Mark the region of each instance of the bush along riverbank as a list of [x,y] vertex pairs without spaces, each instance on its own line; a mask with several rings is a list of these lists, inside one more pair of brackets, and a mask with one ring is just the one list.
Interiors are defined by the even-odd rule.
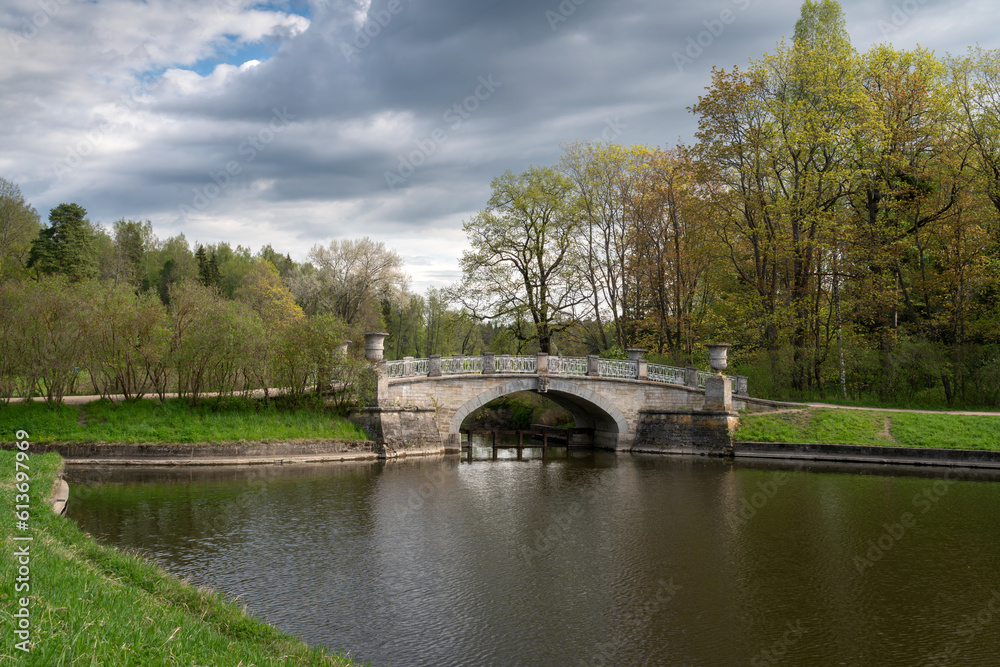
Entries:
[[48,406],[39,402],[15,403],[0,406],[0,433],[13,433],[20,429],[30,432],[36,444],[65,443],[201,443],[270,442],[296,440],[359,442],[368,439],[368,435],[337,411],[317,401],[284,404],[273,399],[268,406],[261,400],[232,399],[193,406],[183,400],[169,399],[163,402],[152,400],[114,402],[103,400],[77,405]]
[[353,664],[349,659],[312,647],[252,616],[217,593],[182,582],[139,555],[103,546],[80,531],[72,521],[55,515],[48,503],[62,460],[55,454],[22,457],[18,471],[15,451],[0,451],[0,488],[5,499],[27,508],[0,514],[5,554],[0,578],[5,618],[0,663],[54,666],[239,665],[294,665],[337,666]]
[[1000,417],[944,414],[814,408],[788,410],[766,413],[741,414],[739,427],[733,440],[758,442],[850,445],[1000,451]]

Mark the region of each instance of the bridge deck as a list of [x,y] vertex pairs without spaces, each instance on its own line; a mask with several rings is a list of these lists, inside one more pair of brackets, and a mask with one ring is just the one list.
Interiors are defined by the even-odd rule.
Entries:
[[[681,386],[704,388],[706,379],[712,375],[692,367],[682,368],[650,363],[643,359],[604,359],[592,355],[588,357],[573,357],[551,356],[541,353],[534,355],[497,355],[489,353],[475,356],[455,355],[448,357],[435,356],[421,359],[408,358],[385,362],[386,375],[391,381],[406,378],[475,375],[499,375],[516,374],[629,379]],[[745,395],[747,391],[747,378],[743,376],[728,376],[735,393]]]

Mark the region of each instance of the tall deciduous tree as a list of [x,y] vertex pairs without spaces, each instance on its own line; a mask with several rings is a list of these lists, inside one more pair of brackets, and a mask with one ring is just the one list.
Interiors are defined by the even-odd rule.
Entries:
[[38,234],[40,226],[38,213],[24,199],[17,185],[0,177],[0,281],[22,276],[27,265],[32,241]]
[[114,254],[113,265],[113,279],[116,284],[129,284],[136,288],[141,288],[146,270],[144,264],[148,257],[149,245],[152,238],[152,223],[148,220],[144,222],[121,219],[112,224]]
[[342,318],[349,326],[381,327],[380,301],[398,301],[406,291],[408,276],[404,273],[402,260],[396,252],[385,247],[384,243],[365,237],[361,239],[334,240],[327,246],[315,245],[308,254],[314,266],[301,268],[297,274],[289,279],[291,290],[307,314],[330,313]]
[[589,295],[581,275],[580,247],[581,217],[572,182],[551,167],[531,168],[520,175],[508,172],[492,181],[492,195],[485,209],[463,224],[472,249],[462,254],[463,277],[460,295],[463,302],[478,316],[511,323],[532,322],[532,327],[517,327],[514,334],[521,340],[536,339],[541,352],[552,352],[552,336],[572,326],[579,314],[576,310],[588,304]]
[[637,343],[636,322],[643,316],[639,309],[638,276],[634,271],[636,264],[632,259],[631,243],[634,237],[634,225],[628,214],[630,205],[636,197],[637,185],[643,178],[641,164],[643,148],[629,148],[614,144],[574,143],[566,146],[560,166],[562,172],[573,182],[581,213],[581,240],[584,251],[581,257],[581,279],[586,280],[591,301],[591,312],[597,323],[598,348],[607,349],[609,345],[604,324],[608,320],[614,328],[614,343],[623,348]]
[[[981,176],[983,189],[999,215],[1000,213],[1000,50],[988,50],[978,47],[970,49],[967,56],[949,59],[949,72],[951,79],[951,95],[963,123],[956,126],[967,144],[972,147],[975,159],[969,164]],[[994,226],[996,242],[1000,245],[1000,224]],[[1000,214],[996,219],[1000,222]]]
[[692,110],[700,116],[698,153],[704,181],[710,185],[720,234],[741,284],[752,287],[748,319],[763,323],[763,345],[774,351],[788,338],[794,349],[793,385],[802,390],[817,373],[822,290],[820,283],[839,208],[851,178],[849,136],[860,120],[858,110],[864,108],[864,93],[859,83],[857,58],[844,31],[842,14],[836,2],[805,2],[796,30],[796,42],[790,47],[780,44],[776,53],[752,62],[749,71],[716,72],[709,91]]
[[251,306],[267,325],[283,329],[304,318],[304,313],[296,303],[294,297],[282,280],[276,268],[268,260],[258,259],[244,278],[242,284],[234,293],[234,298]]
[[670,150],[643,150],[640,177],[627,209],[632,229],[630,241],[632,273],[637,279],[637,288],[645,314],[640,344],[651,346],[660,354],[670,353],[679,359],[689,359],[693,353],[698,325],[709,301],[709,275],[715,252],[706,208],[698,195],[694,169],[688,157],[682,149]]

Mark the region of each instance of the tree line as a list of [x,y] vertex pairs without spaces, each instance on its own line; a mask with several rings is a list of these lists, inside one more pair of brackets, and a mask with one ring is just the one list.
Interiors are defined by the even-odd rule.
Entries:
[[[128,398],[175,393],[196,403],[211,391],[224,397],[278,389],[284,394],[298,395],[338,385],[337,402],[359,401],[371,379],[362,360],[364,330],[392,331],[387,350],[389,358],[443,353],[481,351],[494,330],[451,307],[443,290],[430,289],[425,297],[411,293],[400,256],[371,238],[337,240],[313,247],[303,263],[266,245],[256,252],[226,243],[191,245],[183,234],[158,240],[149,221],[119,220],[107,228],[91,223],[83,206],[67,202],[52,209],[45,225],[14,184],[0,178],[0,401],[39,394],[54,405],[69,393],[121,394]],[[340,354],[342,344],[350,341],[348,355]]]
[[644,347],[680,365],[700,358],[702,343],[712,339],[731,341],[733,360],[763,396],[811,396],[997,405],[1000,395],[1000,197],[1000,52],[974,48],[964,55],[940,57],[925,49],[899,50],[881,44],[862,54],[852,47],[838,2],[805,2],[792,41],[740,68],[714,69],[711,84],[689,109],[699,120],[695,143],[667,149],[596,143],[566,145],[559,163],[494,178],[488,205],[464,224],[472,247],[462,258],[463,280],[455,296],[471,313],[505,322],[517,336],[551,353],[575,339],[596,350]]
[[[200,370],[183,336],[196,330],[220,352],[226,335],[260,329],[270,351],[315,344],[310,359],[326,358],[338,336],[360,343],[363,330],[388,330],[387,358],[493,352],[624,355],[628,347],[646,347],[653,362],[705,366],[704,342],[731,342],[731,367],[752,378],[754,394],[775,398],[827,397],[936,404],[1000,405],[1000,192],[1000,52],[975,48],[960,57],[879,45],[862,54],[852,47],[838,2],[804,2],[792,39],[742,68],[715,69],[710,84],[690,109],[699,122],[695,142],[666,148],[593,142],[566,144],[558,163],[496,177],[487,205],[463,224],[471,248],[461,257],[462,281],[446,288],[413,294],[398,253],[369,238],[340,240],[313,247],[301,263],[267,245],[256,252],[226,243],[191,245],[183,234],[158,240],[149,222],[120,219],[107,229],[91,224],[79,204],[56,206],[43,226],[16,186],[0,178],[0,268],[7,328],[3,396],[62,386],[59,374],[83,365],[98,391],[155,392],[168,385],[195,397],[207,386],[236,393],[253,386],[297,386],[320,366],[292,373],[292,361],[269,360],[266,371],[219,358],[213,370]],[[23,366],[43,337],[61,342],[68,334],[32,331],[23,318],[75,302],[87,343],[94,347],[112,306],[124,308],[137,323],[152,317],[159,352],[122,360],[117,353],[77,350],[51,363],[50,376]],[[203,307],[225,313],[230,334],[194,316],[190,331],[181,314]]]

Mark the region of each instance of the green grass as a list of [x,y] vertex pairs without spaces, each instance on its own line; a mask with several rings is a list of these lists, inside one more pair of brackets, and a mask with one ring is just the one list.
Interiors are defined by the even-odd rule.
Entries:
[[[0,517],[4,553],[11,554],[25,542],[14,543],[13,535],[30,536],[29,591],[14,593],[16,572],[15,559],[9,556],[0,559],[0,599],[3,605],[0,663],[54,666],[239,665],[349,665],[351,661],[308,645],[245,613],[238,605],[205,588],[196,588],[173,577],[147,559],[100,545],[79,531],[73,521],[54,515],[47,503],[61,461],[55,453],[30,457],[30,531],[15,530],[15,517],[9,509],[14,497],[15,452],[0,450],[0,492],[7,501]],[[16,649],[12,614],[15,610],[14,596],[30,595],[31,651],[27,655]]]
[[1000,451],[1000,417],[890,412],[871,410],[805,409],[785,412],[746,414],[740,416],[740,426],[734,437],[746,441],[810,443],[966,449]]
[[776,400],[804,403],[815,403],[877,409],[893,409],[939,411],[955,411],[1000,412],[1000,408],[995,405],[988,405],[956,403],[949,405],[943,400],[939,401],[914,399],[910,400],[886,400],[874,395],[857,398],[842,398],[836,395],[828,394],[825,398],[816,393],[801,392],[796,395],[790,395]]
[[105,442],[110,443],[174,443],[299,440],[319,440],[360,441],[370,439],[361,429],[329,409],[304,407],[292,408],[264,407],[260,401],[234,401],[220,404],[204,403],[194,408],[179,400],[169,400],[163,403],[151,400],[117,403],[104,400],[80,405],[62,405],[52,408],[37,402],[0,405],[0,433],[12,433],[19,429],[27,430],[35,443]]

